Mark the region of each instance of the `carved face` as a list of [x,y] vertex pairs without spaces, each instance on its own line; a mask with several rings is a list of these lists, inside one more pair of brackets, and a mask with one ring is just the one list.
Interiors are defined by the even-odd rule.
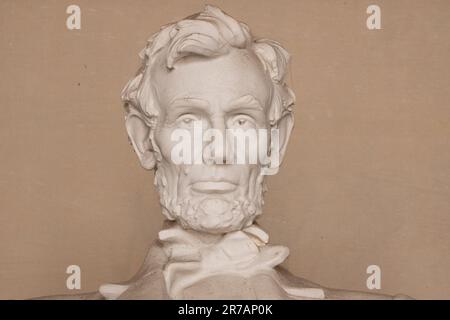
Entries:
[[172,150],[177,142],[171,138],[174,130],[185,129],[193,133],[193,123],[202,124],[202,129],[215,129],[225,133],[225,129],[242,128],[240,129],[260,128],[267,129],[269,125],[266,116],[270,101],[272,86],[256,56],[249,51],[236,49],[229,54],[212,59],[197,57],[188,57],[177,63],[176,68],[170,71],[165,68],[156,67],[154,73],[154,92],[161,111],[154,134],[154,140],[160,151],[162,158],[158,166],[156,177],[165,214],[172,219],[177,219],[185,227],[212,233],[221,233],[239,229],[252,223],[255,216],[261,212],[262,188],[263,178],[260,174],[260,166],[256,164],[226,164],[227,158],[221,164],[216,161],[199,164],[175,164],[172,160]]
[[[245,49],[233,49],[227,54],[212,58],[193,56],[186,57],[178,61],[174,69],[166,68],[163,53],[155,60],[150,70],[152,77],[152,92],[159,109],[158,121],[152,131],[140,116],[128,116],[127,121],[127,129],[135,149],[143,166],[148,169],[153,168],[156,154],[157,160],[157,168],[155,178],[164,215],[169,219],[179,221],[183,227],[210,233],[224,233],[241,229],[252,224],[253,220],[262,212],[264,182],[260,160],[239,164],[229,160],[236,155],[228,153],[217,162],[217,158],[204,159],[199,163],[180,163],[173,160],[173,150],[178,143],[173,134],[181,129],[195,137],[195,126],[199,124],[203,131],[212,129],[222,133],[225,138],[227,129],[270,129],[268,115],[271,104],[273,85],[262,64],[253,52]],[[288,116],[279,121],[281,159],[292,127],[292,118]]]

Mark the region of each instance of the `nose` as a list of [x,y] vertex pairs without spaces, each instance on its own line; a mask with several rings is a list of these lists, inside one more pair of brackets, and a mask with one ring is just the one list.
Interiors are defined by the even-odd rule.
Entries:
[[213,129],[220,131],[223,136],[225,137],[226,129],[226,122],[224,117],[222,116],[216,116],[211,119],[211,125]]
[[226,132],[226,119],[222,116],[217,116],[212,118],[211,119],[211,129],[209,137],[207,144],[204,148],[203,157],[205,163],[210,165],[214,164],[218,165],[223,164],[227,164],[227,159],[230,159],[227,155],[226,141],[227,137]]

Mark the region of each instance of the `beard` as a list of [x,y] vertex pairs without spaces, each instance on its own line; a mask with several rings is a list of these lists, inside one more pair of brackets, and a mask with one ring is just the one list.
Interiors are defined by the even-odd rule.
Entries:
[[246,192],[223,194],[199,194],[194,195],[184,190],[186,192],[179,192],[178,183],[183,170],[181,170],[176,174],[166,174],[165,166],[160,166],[155,173],[155,184],[159,193],[162,212],[168,220],[177,220],[183,228],[214,234],[221,234],[230,232],[240,230],[251,225],[257,216],[262,215],[262,207],[264,203],[263,195],[267,189],[264,179],[264,176],[257,173],[254,178],[248,181],[248,188],[245,188]]

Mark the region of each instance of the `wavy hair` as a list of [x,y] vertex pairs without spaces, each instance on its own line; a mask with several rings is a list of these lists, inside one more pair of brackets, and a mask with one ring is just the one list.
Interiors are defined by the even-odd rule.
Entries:
[[151,68],[158,54],[165,53],[165,65],[168,70],[174,69],[178,60],[193,55],[207,57],[215,57],[227,54],[232,48],[252,50],[259,59],[266,73],[270,76],[274,88],[271,106],[269,110],[269,120],[272,127],[287,113],[291,113],[295,100],[295,95],[285,82],[285,78],[290,57],[287,51],[276,41],[265,39],[254,39],[247,25],[237,21],[223,12],[219,8],[207,5],[203,11],[177,22],[162,27],[159,32],[150,37],[145,48],[139,54],[142,64],[137,73],[127,84],[123,90],[121,96],[126,111],[127,117],[137,113],[151,128],[155,127],[158,116],[158,109],[151,87]]

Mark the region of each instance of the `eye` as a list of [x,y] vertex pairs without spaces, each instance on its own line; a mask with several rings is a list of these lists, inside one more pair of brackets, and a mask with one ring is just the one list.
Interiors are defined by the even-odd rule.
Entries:
[[184,114],[180,116],[179,116],[177,120],[178,125],[180,126],[189,128],[193,126],[196,121],[200,121],[200,119],[196,116],[192,114]]
[[231,122],[231,127],[236,128],[240,128],[244,129],[251,128],[255,127],[255,123],[253,119],[250,116],[242,114],[239,114],[234,117]]
[[241,118],[237,120],[238,125],[241,126],[245,125],[247,122],[247,121],[248,120]]

